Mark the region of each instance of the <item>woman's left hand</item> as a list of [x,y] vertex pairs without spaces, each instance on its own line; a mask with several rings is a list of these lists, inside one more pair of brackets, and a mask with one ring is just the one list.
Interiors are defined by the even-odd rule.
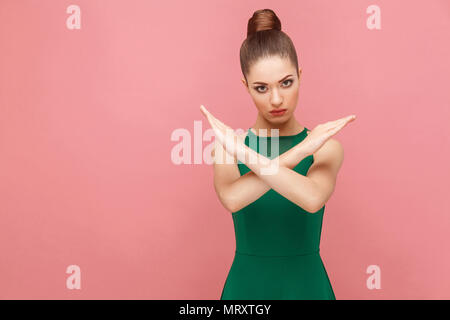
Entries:
[[222,122],[216,118],[201,104],[200,109],[204,116],[206,117],[214,131],[216,139],[221,143],[223,147],[228,153],[234,157],[236,157],[238,152],[243,150],[244,144],[244,140],[240,136],[236,134],[232,128],[226,125]]

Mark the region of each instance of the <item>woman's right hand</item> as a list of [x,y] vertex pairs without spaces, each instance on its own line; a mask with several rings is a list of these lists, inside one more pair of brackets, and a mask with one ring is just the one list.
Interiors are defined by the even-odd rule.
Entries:
[[334,121],[330,121],[322,124],[317,125],[312,131],[307,131],[307,136],[299,145],[302,151],[309,155],[311,155],[315,152],[330,138],[338,132],[350,122],[356,119],[356,115],[352,115]]

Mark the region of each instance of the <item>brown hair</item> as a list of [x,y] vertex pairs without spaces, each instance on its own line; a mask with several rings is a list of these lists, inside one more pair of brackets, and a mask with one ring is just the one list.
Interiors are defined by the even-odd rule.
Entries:
[[296,68],[298,77],[298,61],[295,48],[291,40],[288,35],[281,31],[281,22],[272,9],[262,9],[254,12],[252,17],[249,19],[247,29],[247,37],[243,42],[240,49],[240,59],[241,69],[246,81],[251,66],[261,58],[273,56],[288,57]]

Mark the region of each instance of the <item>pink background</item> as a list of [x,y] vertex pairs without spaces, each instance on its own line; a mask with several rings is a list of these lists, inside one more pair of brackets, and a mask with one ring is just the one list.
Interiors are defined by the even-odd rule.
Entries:
[[[239,48],[246,35],[247,21],[256,9],[272,8],[281,19],[283,29],[295,44],[303,72],[296,118],[307,128],[354,113],[358,118],[335,136],[345,147],[345,160],[338,177],[336,189],[325,210],[320,252],[338,299],[450,299],[450,276],[449,205],[450,115],[450,4],[447,0],[417,1],[187,1],[0,1],[0,289],[1,299],[218,299],[234,255],[235,243],[231,214],[222,207],[214,191],[212,166],[204,163],[175,165],[171,159],[171,149],[179,142],[170,140],[173,130],[183,128],[194,134],[194,121],[202,121],[203,132],[210,127],[199,110],[200,103],[232,128],[248,129],[256,120],[256,108],[240,81]],[[66,8],[73,3],[81,7],[81,30],[68,30]],[[366,28],[367,7],[374,4],[381,8],[381,31]],[[81,267],[81,290],[68,290],[66,268],[73,264]],[[377,264],[381,270],[381,289],[368,290],[366,267]]]

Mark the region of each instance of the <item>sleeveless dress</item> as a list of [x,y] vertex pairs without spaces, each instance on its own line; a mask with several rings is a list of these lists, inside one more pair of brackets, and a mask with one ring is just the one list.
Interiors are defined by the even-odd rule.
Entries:
[[[234,258],[224,285],[220,299],[257,300],[332,300],[336,299],[319,251],[322,225],[325,205],[315,213],[309,213],[272,189],[270,189],[258,199],[240,210],[232,213],[236,243],[236,248]],[[249,129],[244,143],[257,152],[271,159],[285,152],[300,142],[306,137],[309,130],[305,127],[303,131],[295,135],[278,137],[278,151],[271,155],[272,137],[259,137]],[[314,160],[312,154],[297,164],[293,170],[305,176]],[[250,171],[246,165],[238,160],[238,166],[241,176]]]

